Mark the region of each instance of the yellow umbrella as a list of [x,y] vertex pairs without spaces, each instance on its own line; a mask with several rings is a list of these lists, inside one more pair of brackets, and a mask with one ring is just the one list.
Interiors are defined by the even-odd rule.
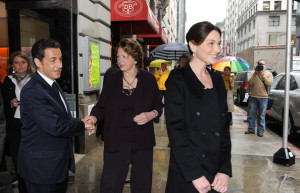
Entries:
[[162,63],[164,63],[168,66],[171,66],[172,62],[173,61],[168,61],[160,59],[157,59],[155,60],[150,63],[150,67],[153,67],[160,68]]

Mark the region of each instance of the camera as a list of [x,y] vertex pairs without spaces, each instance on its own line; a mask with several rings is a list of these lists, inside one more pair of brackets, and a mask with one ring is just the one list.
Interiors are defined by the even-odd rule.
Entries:
[[258,62],[258,65],[256,66],[255,71],[259,71],[257,72],[263,71],[264,68],[262,63]]

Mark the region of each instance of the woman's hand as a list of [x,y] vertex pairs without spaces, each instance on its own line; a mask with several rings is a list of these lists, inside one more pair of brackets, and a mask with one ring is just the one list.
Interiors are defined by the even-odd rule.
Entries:
[[140,114],[135,116],[133,120],[139,125],[143,125],[155,118],[155,114],[152,110],[151,112],[144,112]]
[[211,186],[212,186],[212,188],[216,191],[221,193],[225,193],[227,191],[229,179],[229,176],[225,174],[221,173],[217,173]]
[[15,98],[11,100],[11,106],[15,108],[17,108],[20,104],[20,103],[17,98]]
[[207,177],[203,176],[199,178],[192,181],[192,182],[194,186],[197,190],[200,193],[206,193],[210,191],[211,190],[211,186],[209,182],[206,178]]

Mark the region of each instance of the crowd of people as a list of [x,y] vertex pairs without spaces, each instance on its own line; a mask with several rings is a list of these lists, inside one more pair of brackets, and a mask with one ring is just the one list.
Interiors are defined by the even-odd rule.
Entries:
[[[149,61],[145,62],[142,48],[137,40],[129,38],[122,38],[116,49],[117,62],[106,73],[100,97],[90,114],[81,119],[72,117],[65,97],[56,80],[60,78],[62,69],[62,59],[61,46],[57,41],[50,39],[43,39],[36,42],[31,49],[32,61],[38,69],[34,69],[30,59],[25,53],[18,51],[11,54],[9,60],[7,70],[7,76],[1,86],[0,99],[0,164],[3,171],[4,159],[3,152],[11,156],[17,172],[18,188],[20,193],[66,193],[69,169],[74,172],[75,168],[72,137],[84,135],[85,131],[94,132],[104,140],[104,162],[100,184],[100,193],[122,193],[126,177],[131,164],[131,192],[146,193],[151,193],[152,181],[153,149],[155,145],[154,122],[158,122],[164,108],[170,148],[170,159],[167,183],[165,193],[196,193],[219,192],[223,193],[227,191],[229,179],[232,175],[231,161],[231,144],[229,128],[232,123],[232,114],[234,110],[232,90],[233,79],[230,73],[230,67],[225,67],[223,76],[208,68],[208,64],[215,64],[221,51],[221,32],[219,28],[208,22],[200,22],[193,25],[189,30],[186,36],[190,56],[182,55],[174,69],[170,71],[165,63],[161,63],[161,67],[156,71],[154,75],[146,70]],[[251,111],[249,130],[246,134],[253,133],[254,124],[257,108],[265,104],[265,92],[261,99],[255,94],[257,89],[253,86],[253,94],[250,99]],[[262,79],[267,88],[272,82],[268,73],[264,72],[254,74],[249,82],[257,82]],[[259,126],[259,136],[265,130]],[[258,125],[264,125],[262,120]]]

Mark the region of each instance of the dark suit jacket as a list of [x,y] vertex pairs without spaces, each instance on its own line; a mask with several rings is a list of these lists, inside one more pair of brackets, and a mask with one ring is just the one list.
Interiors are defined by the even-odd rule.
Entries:
[[33,183],[40,184],[53,184],[62,182],[68,177],[68,169],[75,171],[75,167],[72,140],[72,136],[77,135],[84,135],[84,124],[80,119],[72,118],[68,108],[68,113],[63,104],[59,102],[60,98],[52,87],[36,72],[29,82],[24,86],[21,92],[21,97],[20,106],[22,125],[22,137],[19,149],[18,164],[18,171],[22,177]]
[[[121,128],[120,122],[122,114],[122,97],[123,79],[122,71],[116,71],[109,76],[105,82],[103,89],[98,102],[91,112],[91,115],[95,116],[99,122],[105,115],[104,129],[105,149],[112,152],[115,152],[119,150],[120,143],[119,132],[118,132]],[[162,106],[163,108],[162,100],[155,78],[152,74],[146,71],[139,69],[137,76],[138,81],[137,88],[133,91],[135,92],[134,99],[134,114],[137,115],[143,112],[148,112],[153,110],[157,110],[159,114],[156,119],[158,119],[162,112]],[[136,125],[136,131],[135,135],[134,148],[152,148],[155,144],[153,121],[149,121],[149,122],[143,125]]]
[[[181,173],[188,183],[204,175],[211,183],[217,172],[225,173],[231,177],[231,143],[229,129],[227,122],[226,92],[223,80],[221,77],[208,69],[213,82],[213,86],[217,95],[217,102],[218,110],[212,118],[215,126],[213,129],[208,123],[208,121],[202,118],[206,112],[202,110],[210,107],[204,107],[207,103],[203,103],[202,98],[204,89],[204,85],[200,82],[192,70],[189,63],[180,68],[172,70],[170,75],[166,83],[167,90],[165,104],[167,129],[169,137],[171,149],[170,164],[170,169]],[[201,100],[202,105],[199,105]]]

